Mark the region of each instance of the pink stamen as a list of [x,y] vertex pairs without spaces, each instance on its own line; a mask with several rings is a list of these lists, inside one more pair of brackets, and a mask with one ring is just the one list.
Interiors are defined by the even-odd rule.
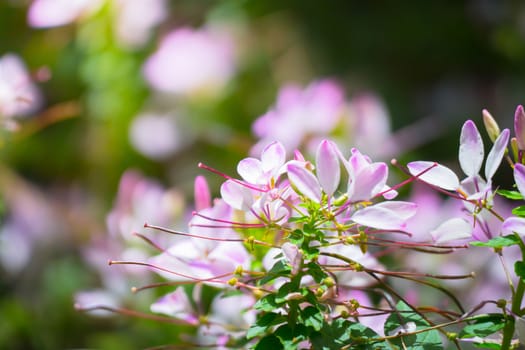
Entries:
[[268,189],[264,188],[264,189],[234,178],[221,172],[202,163],[198,163],[198,167],[207,170],[220,176],[228,180],[230,180],[236,183],[248,188],[259,192],[264,192],[262,193],[268,192]]

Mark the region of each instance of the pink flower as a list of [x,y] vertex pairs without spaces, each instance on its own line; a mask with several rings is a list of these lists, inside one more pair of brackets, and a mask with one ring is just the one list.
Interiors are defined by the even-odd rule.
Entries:
[[62,26],[63,25],[71,23],[82,17],[93,13],[98,10],[103,3],[103,0],[34,0],[29,9],[28,16],[28,21],[30,26],[38,28]]
[[13,54],[6,54],[0,58],[0,117],[8,118],[18,116],[26,116],[36,111],[39,107],[41,103],[41,97],[39,92],[33,83],[22,60],[17,56]]
[[286,149],[291,150],[298,147],[308,136],[326,136],[335,128],[343,113],[346,105],[342,88],[332,80],[321,80],[313,82],[304,89],[292,84],[286,85],[280,89],[276,103],[268,112],[257,119],[252,127],[254,133],[260,140],[252,149],[252,154],[260,149],[270,142],[277,140],[283,143]]
[[525,113],[524,109],[522,105],[519,105],[515,111],[514,126],[516,139],[518,144],[518,148],[523,151],[524,149],[525,151]]
[[200,92],[216,92],[225,85],[235,72],[235,60],[234,49],[230,39],[223,34],[210,28],[204,29],[180,28],[170,33],[163,38],[158,49],[146,62],[143,68],[143,72],[148,83],[156,90],[167,93],[182,94],[192,94]]

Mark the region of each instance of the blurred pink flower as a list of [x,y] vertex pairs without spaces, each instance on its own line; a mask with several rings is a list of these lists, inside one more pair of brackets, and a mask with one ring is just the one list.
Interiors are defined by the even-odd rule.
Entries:
[[22,60],[17,56],[13,54],[6,54],[0,58],[0,117],[8,118],[16,116],[25,116],[34,112],[41,105],[41,97],[39,92],[36,87],[32,82],[28,72]]
[[162,40],[158,49],[146,62],[143,68],[143,72],[148,83],[155,89],[162,92],[178,94],[190,94],[202,92],[214,92],[222,88],[234,74],[235,66],[234,48],[230,39],[221,32],[209,28],[195,29],[185,27],[175,30],[165,36]]
[[289,84],[280,89],[276,103],[270,110],[255,121],[252,127],[254,133],[260,140],[251,150],[251,154],[258,153],[264,146],[273,141],[280,141],[289,152],[298,147],[309,137],[320,137],[328,135],[337,125],[345,111],[346,103],[343,90],[337,83],[331,80],[326,79],[313,82],[303,90],[295,84]]
[[28,22],[30,26],[38,28],[54,27],[69,24],[84,16],[90,15],[100,8],[100,6],[105,2],[102,0],[34,0],[30,7],[28,14]]

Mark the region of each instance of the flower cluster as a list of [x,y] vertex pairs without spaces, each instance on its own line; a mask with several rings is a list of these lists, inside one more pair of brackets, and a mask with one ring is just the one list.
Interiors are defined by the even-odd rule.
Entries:
[[[186,232],[148,224],[144,226],[174,235],[174,241],[160,243],[141,236],[161,253],[145,261],[111,261],[110,265],[135,264],[147,266],[167,280],[163,283],[148,284],[133,290],[138,291],[161,286],[174,288],[151,305],[151,311],[159,314],[158,319],[194,327],[195,333],[186,339],[188,346],[241,347],[268,349],[374,348],[379,349],[428,347],[443,350],[447,342],[453,342],[458,349],[464,341],[482,347],[513,348],[520,339],[519,328],[525,314],[522,303],[525,292],[525,209],[518,205],[509,216],[499,197],[521,201],[525,196],[525,111],[519,105],[515,118],[515,137],[511,138],[508,128],[501,131],[490,114],[484,110],[484,122],[493,144],[486,158],[482,138],[474,122],[468,120],[461,130],[459,146],[459,165],[466,177],[461,181],[453,170],[437,162],[421,161],[409,162],[405,168],[393,159],[392,163],[407,174],[408,179],[392,187],[388,185],[389,166],[382,162],[375,162],[355,148],[346,157],[333,141],[323,139],[316,149],[314,162],[309,161],[297,149],[290,160],[284,145],[276,140],[265,147],[258,158],[250,157],[241,160],[237,165],[238,179],[202,164],[198,166],[225,178],[220,188],[221,198],[212,200],[206,180],[200,175],[195,182],[195,209]],[[504,273],[492,290],[497,296],[478,293],[479,299],[467,309],[454,293],[435,281],[473,278],[475,273],[427,272],[387,268],[388,257],[400,250],[441,256],[471,247],[480,258],[499,260]],[[419,203],[396,200],[399,188],[415,180],[459,203],[447,210],[451,219],[431,210],[427,198]],[[416,306],[419,297],[408,291],[402,292],[395,280],[404,280],[438,291],[448,298],[447,306]],[[517,191],[497,189],[493,177],[505,158],[512,168]],[[427,241],[419,234],[412,240],[412,230],[417,226],[429,228]],[[430,227],[437,221],[419,217],[415,214],[439,217],[437,227]],[[488,246],[496,255],[485,255]],[[483,308],[491,309],[491,313],[478,313]],[[408,253],[406,261],[414,260],[414,255]],[[507,267],[514,263],[514,275]]]

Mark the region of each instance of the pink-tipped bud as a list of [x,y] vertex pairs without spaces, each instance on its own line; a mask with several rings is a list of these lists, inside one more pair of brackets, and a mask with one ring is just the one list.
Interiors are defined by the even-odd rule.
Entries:
[[514,124],[515,130],[515,134],[519,150],[523,151],[524,149],[525,151],[525,113],[524,109],[522,105],[519,105],[516,110],[515,115]]
[[316,158],[317,177],[322,188],[327,195],[332,196],[339,186],[340,178],[340,165],[339,163],[337,146],[332,142],[324,139],[320,144],[317,151]]
[[211,207],[211,196],[208,184],[204,176],[200,175],[195,178],[194,187],[194,197],[196,210],[199,211]]
[[497,123],[493,117],[488,110],[484,109],[483,109],[482,113],[484,125],[488,135],[491,141],[494,142],[500,134],[501,132],[499,127]]

